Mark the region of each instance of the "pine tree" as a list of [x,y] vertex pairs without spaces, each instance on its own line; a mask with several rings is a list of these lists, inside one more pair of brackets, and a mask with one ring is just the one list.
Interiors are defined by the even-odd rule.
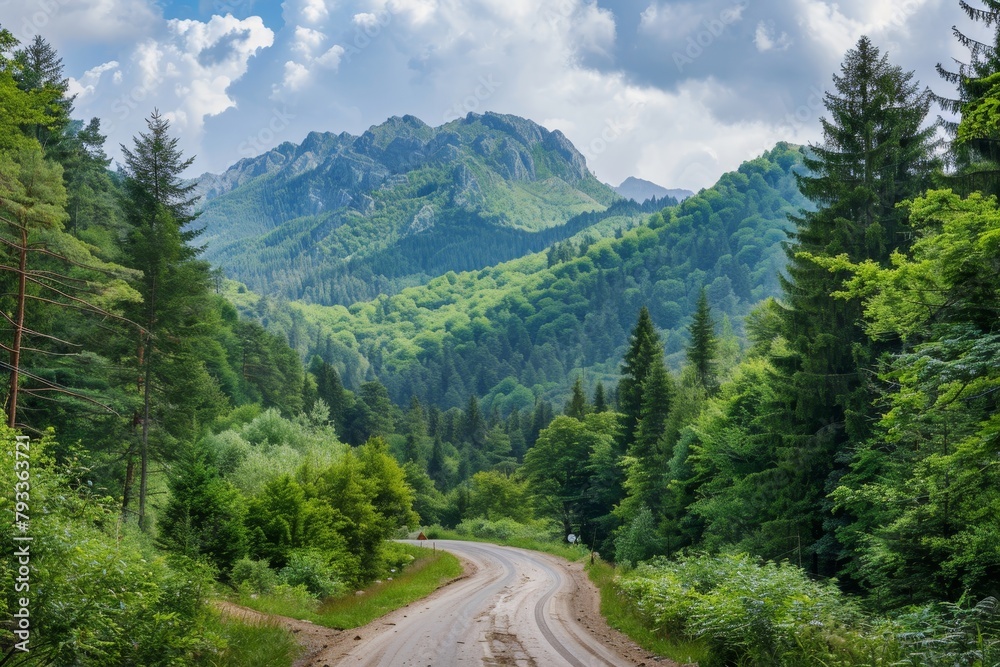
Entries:
[[589,410],[587,403],[586,395],[583,388],[582,377],[578,375],[574,383],[570,400],[567,403],[563,413],[569,416],[581,420],[585,417]]
[[[953,116],[962,116],[963,127],[955,120],[939,118],[939,122],[953,138],[949,157],[958,173],[947,181],[956,189],[965,194],[978,190],[1000,196],[1000,133],[997,129],[995,101],[1000,90],[1000,0],[980,0],[979,6],[960,0],[959,5],[971,20],[993,30],[993,43],[982,42],[953,26],[953,33],[961,45],[969,50],[969,62],[959,62],[954,70],[937,63],[937,71],[944,80],[957,88],[957,96],[934,95],[934,100]],[[991,121],[969,123],[970,118]]]
[[475,395],[471,395],[468,402],[463,418],[461,428],[462,434],[462,438],[474,448],[478,449],[482,447],[485,437],[485,422],[477,399]]
[[445,462],[444,446],[440,437],[435,437],[432,448],[431,455],[427,467],[427,472],[436,485],[441,490],[447,489],[447,476]]
[[663,363],[663,346],[652,322],[648,309],[644,305],[640,311],[637,323],[632,332],[628,351],[625,356],[622,368],[622,376],[618,388],[619,405],[623,420],[620,441],[621,450],[626,452],[635,439],[635,435],[641,415],[643,399],[643,387],[647,377],[653,368]]
[[716,384],[714,368],[718,344],[715,332],[715,323],[711,315],[710,309],[705,288],[702,287],[692,322],[689,328],[691,341],[687,351],[687,359],[694,369],[698,381],[706,391],[710,392],[714,389]]
[[[834,273],[812,259],[845,255],[854,261],[888,262],[891,252],[904,244],[905,212],[896,205],[926,188],[934,165],[930,157],[932,128],[922,128],[929,104],[929,94],[912,81],[913,75],[892,64],[865,36],[846,55],[839,75],[834,75],[834,91],[827,93],[825,101],[829,116],[821,120],[825,141],[805,160],[810,175],[798,177],[801,192],[819,207],[793,219],[797,226],[788,249],[788,278],[781,281],[786,297],[782,328],[791,353],[773,360],[784,375],[777,380],[779,403],[768,413],[772,428],[782,442],[776,474],[782,481],[769,491],[774,497],[766,502],[783,521],[772,523],[775,549],[790,548],[791,541],[801,539],[813,552],[813,570],[830,571],[839,548],[831,536],[835,528],[827,507],[826,487],[837,472],[838,451],[867,438],[872,421],[872,387],[864,381],[863,371],[882,350],[871,343],[860,328],[860,302],[832,298],[848,275],[843,271]],[[770,520],[761,515],[762,525]]]
[[[168,394],[172,379],[179,379],[170,372],[170,356],[175,361],[186,359],[190,341],[185,331],[198,323],[200,307],[209,290],[208,266],[195,260],[198,250],[188,245],[197,233],[183,229],[195,218],[192,209],[195,199],[191,194],[194,184],[183,182],[181,175],[193,162],[193,158],[184,159],[178,146],[178,139],[169,136],[169,123],[155,110],[147,122],[148,131],[133,139],[133,149],[121,146],[124,157],[122,206],[129,230],[123,244],[127,264],[144,274],[137,287],[144,301],[133,317],[145,328],[136,354],[141,378],[142,409],[135,421],[140,425],[139,446],[140,482],[138,515],[140,526],[145,528],[147,485],[150,450],[150,434],[154,419],[154,390],[162,395]],[[123,511],[128,511],[134,460],[132,450],[127,455],[126,487],[123,500]],[[188,400],[197,400],[196,396],[176,396]],[[196,369],[189,367],[186,374],[192,375]]]
[[594,397],[593,404],[595,413],[601,413],[608,410],[607,399],[606,399],[604,386],[602,382],[598,380],[594,393]]
[[68,87],[68,79],[64,77],[62,60],[48,42],[39,35],[35,35],[31,43],[16,52],[14,58],[17,84],[22,90],[42,92],[52,101],[45,108],[45,121],[26,127],[27,133],[38,141],[46,152],[47,156],[60,162],[64,161],[67,148],[65,141],[67,128],[70,123],[73,98],[67,97]]
[[670,413],[675,388],[673,379],[661,360],[653,365],[643,385],[641,415],[636,431],[635,439],[627,452],[632,459],[626,483],[631,495],[630,504],[637,503],[658,512],[666,485],[665,473],[667,455],[658,448]]

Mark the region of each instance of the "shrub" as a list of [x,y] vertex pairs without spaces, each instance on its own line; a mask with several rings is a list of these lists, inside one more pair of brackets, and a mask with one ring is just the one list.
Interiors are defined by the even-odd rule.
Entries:
[[542,521],[523,524],[509,518],[503,518],[492,520],[481,518],[466,519],[455,527],[455,531],[461,535],[470,535],[477,538],[506,541],[511,539],[548,541],[560,539],[561,531],[554,523]]
[[655,519],[648,507],[643,506],[627,527],[623,529],[615,540],[615,561],[626,568],[646,560],[665,550],[663,540],[657,535]]
[[833,584],[811,581],[800,568],[788,564],[763,563],[749,556],[742,555],[690,556],[677,560],[654,559],[620,580],[619,588],[653,624],[668,633],[703,639],[709,643],[716,664],[785,665],[823,664],[828,666],[861,664],[862,657],[874,653],[876,643],[884,643],[884,637],[864,632],[864,619],[859,610]]
[[311,594],[321,599],[327,597],[340,594],[346,591],[346,586],[335,571],[319,551],[308,549],[298,549],[290,552],[287,565],[279,571],[279,577],[283,583],[293,587],[302,586]]
[[271,569],[267,560],[254,560],[248,557],[243,557],[234,564],[230,574],[230,578],[233,585],[242,590],[258,594],[265,594],[270,593],[279,581],[277,573]]

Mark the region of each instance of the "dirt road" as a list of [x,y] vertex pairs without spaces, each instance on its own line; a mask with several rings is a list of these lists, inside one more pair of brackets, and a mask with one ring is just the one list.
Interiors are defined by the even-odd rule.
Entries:
[[598,595],[580,565],[536,552],[479,543],[435,541],[436,548],[445,549],[459,556],[465,563],[467,575],[425,598],[360,628],[341,632],[287,619],[289,626],[307,646],[307,654],[296,664],[301,667],[363,666],[368,667],[449,667],[455,665],[508,665],[546,667],[576,667],[646,665],[672,665],[669,661],[656,662],[625,636],[609,628],[599,613]]

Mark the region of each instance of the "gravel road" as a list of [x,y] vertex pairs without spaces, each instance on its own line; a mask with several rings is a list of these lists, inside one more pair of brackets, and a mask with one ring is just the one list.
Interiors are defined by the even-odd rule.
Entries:
[[[580,564],[537,552],[489,544],[438,540],[433,547],[450,551],[462,559],[467,574],[426,597],[359,628],[340,632],[289,619],[282,619],[306,646],[307,654],[295,664],[299,667],[331,667],[335,665],[373,667],[449,667],[455,665],[566,667],[657,665],[667,667],[675,663],[654,658],[620,633],[608,627],[599,610],[599,595]],[[246,609],[243,615],[254,619],[261,615]]]
[[536,552],[480,543],[436,541],[434,546],[445,549],[464,559],[469,575],[426,598],[377,621],[352,637],[349,651],[330,664],[372,667],[472,665],[508,665],[552,667],[624,666],[642,664],[645,654],[626,639],[610,631],[598,613],[596,593],[579,565]]

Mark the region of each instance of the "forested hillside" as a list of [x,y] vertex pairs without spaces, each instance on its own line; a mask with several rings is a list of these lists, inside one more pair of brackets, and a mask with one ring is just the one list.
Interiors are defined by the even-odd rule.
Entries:
[[[0,27],[0,344],[3,384],[0,645],[0,665],[291,665],[293,639],[279,630],[222,618],[208,601],[218,595],[273,608],[314,611],[334,596],[351,605],[356,588],[395,574],[413,559],[393,538],[416,528],[488,539],[565,540],[570,532],[592,551],[593,572],[605,572],[610,613],[624,613],[631,627],[710,666],[999,665],[1000,661],[1000,175],[1000,1],[979,10],[963,3],[972,22],[995,32],[991,45],[970,42],[969,64],[943,75],[957,97],[935,97],[865,36],[847,51],[824,99],[821,141],[804,148],[783,143],[682,202],[625,203],[596,181],[566,139],[523,119],[486,113],[432,128],[411,117],[390,120],[359,137],[316,135],[239,164],[211,186],[182,179],[190,165],[169,122],[156,110],[138,124],[117,172],[110,172],[99,119],[77,121],[60,59],[42,36],[24,45]],[[233,258],[226,281],[199,250],[207,239],[212,258]],[[934,125],[934,101],[958,120]],[[15,554],[30,543],[30,568]]]
[[735,332],[741,332],[742,319],[756,302],[778,294],[789,215],[807,204],[796,187],[795,174],[802,169],[802,151],[784,144],[722,178],[716,186],[647,218],[638,228],[596,241],[584,235],[553,245],[547,252],[475,272],[449,274],[397,295],[344,307],[328,308],[234,295],[243,310],[266,322],[271,331],[286,335],[302,353],[316,354],[335,367],[351,388],[378,377],[398,403],[413,397],[444,408],[462,406],[471,394],[487,398],[487,407],[497,404],[505,415],[513,408],[531,408],[537,396],[565,395],[574,375],[585,368],[591,380],[614,380],[635,314],[646,303],[656,326],[665,333],[667,354],[677,365],[687,340],[686,328],[703,286],[717,312],[730,318]]
[[[348,305],[425,281],[444,272],[480,269],[542,249],[602,219],[588,214],[602,211],[619,197],[590,173],[582,156],[564,136],[512,115],[474,114],[433,129],[413,116],[394,117],[359,136],[311,133],[301,145],[284,144],[256,158],[242,160],[221,176],[204,175],[198,184],[207,201],[199,219],[207,249],[205,257],[254,290],[312,303]],[[612,215],[637,216],[639,208],[619,207]]]

